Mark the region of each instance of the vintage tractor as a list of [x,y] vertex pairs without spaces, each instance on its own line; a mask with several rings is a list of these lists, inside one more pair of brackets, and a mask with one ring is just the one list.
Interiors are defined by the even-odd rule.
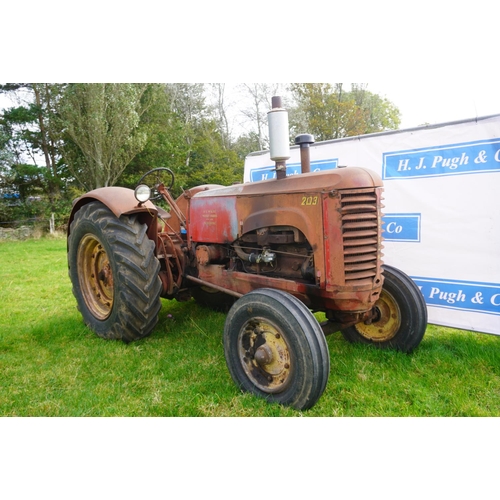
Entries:
[[[422,294],[412,280],[401,271],[382,263],[382,181],[374,172],[356,167],[338,168],[330,171],[310,172],[309,146],[314,138],[305,134],[295,138],[301,149],[302,174],[286,177],[286,161],[289,157],[288,117],[277,96],[268,115],[272,158],[276,163],[276,177],[270,180],[229,186],[205,185],[186,190],[175,200],[171,193],[175,175],[167,168],[157,168],[144,175],[135,190],[118,187],[98,188],[77,199],[72,210],[68,234],[68,264],[75,297],[85,323],[100,337],[130,342],[149,335],[157,323],[162,298],[183,301],[193,299],[205,305],[228,312],[224,328],[223,341],[227,366],[234,381],[241,389],[275,402],[302,410],[312,407],[323,393],[329,376],[330,360],[325,335],[340,330],[347,340],[410,352],[420,343],[427,325],[427,310]],[[166,209],[152,203],[161,198],[166,202]],[[323,312],[321,325],[313,313]]]

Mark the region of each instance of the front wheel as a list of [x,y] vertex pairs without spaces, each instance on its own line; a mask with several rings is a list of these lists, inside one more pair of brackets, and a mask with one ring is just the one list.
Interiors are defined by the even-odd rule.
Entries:
[[425,301],[417,285],[404,273],[400,270],[390,266],[384,266],[384,283],[380,297],[374,307],[374,319],[370,324],[361,322],[342,330],[343,337],[348,341],[375,345],[381,348],[392,348],[399,351],[409,353],[419,345],[424,335],[427,325],[427,309]]
[[99,336],[106,339],[117,339],[128,342],[142,338],[148,335],[156,325],[161,304],[161,282],[158,276],[160,265],[154,253],[154,244],[146,234],[147,226],[139,222],[136,215],[116,217],[106,206],[99,202],[91,202],[78,210],[70,227],[70,234],[68,240],[68,258],[69,272],[78,308],[87,326]]
[[300,410],[311,408],[321,396],[326,386],[329,374],[330,362],[327,344],[319,323],[306,306],[290,294],[275,289],[260,289],[251,292],[238,299],[230,310],[225,323],[224,334],[224,348],[227,365],[234,382],[243,390],[264,398],[272,402],[279,403]]

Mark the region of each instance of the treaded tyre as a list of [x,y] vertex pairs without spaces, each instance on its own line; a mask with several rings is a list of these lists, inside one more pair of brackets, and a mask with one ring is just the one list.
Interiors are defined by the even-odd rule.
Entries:
[[381,348],[391,348],[402,352],[409,353],[419,345],[424,335],[427,325],[427,307],[423,296],[416,284],[401,270],[385,265],[384,270],[384,285],[379,299],[375,305],[377,317],[371,324],[359,323],[341,331],[347,341],[374,345]]
[[85,324],[100,337],[107,339],[116,339],[128,342],[140,339],[150,334],[158,320],[158,314],[161,307],[161,282],[158,276],[160,265],[154,253],[154,244],[146,235],[147,226],[139,222],[136,215],[116,217],[105,205],[97,201],[86,204],[78,210],[70,227],[70,234],[68,240],[68,257],[69,275],[73,286],[72,290]]
[[273,402],[303,410],[311,408],[323,394],[329,376],[330,362],[327,344],[319,323],[306,306],[292,295],[278,290],[270,289],[259,289],[251,292],[238,299],[230,310],[225,323],[224,334],[224,348],[227,365],[234,382],[243,390]]

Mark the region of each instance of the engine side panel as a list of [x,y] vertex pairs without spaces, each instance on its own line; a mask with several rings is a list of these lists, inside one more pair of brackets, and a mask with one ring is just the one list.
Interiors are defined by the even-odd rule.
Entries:
[[188,236],[191,241],[198,242],[223,244],[232,242],[238,238],[238,217],[235,196],[204,197],[198,198],[194,196],[191,200],[189,214],[189,229]]

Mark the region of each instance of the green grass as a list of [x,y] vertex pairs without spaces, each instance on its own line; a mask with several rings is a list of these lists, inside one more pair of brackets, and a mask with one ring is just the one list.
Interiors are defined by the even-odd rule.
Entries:
[[202,308],[194,302],[163,301],[158,324],[150,337],[131,344],[101,340],[85,327],[77,310],[67,272],[65,239],[47,239],[0,243],[0,415],[5,416],[440,416],[500,416],[500,337],[430,325],[419,348],[411,355],[348,344],[338,333],[328,337],[331,360],[330,378],[324,394],[315,407],[305,413],[270,404],[251,395],[241,393],[232,381],[226,367],[222,343],[222,333],[225,315]]

